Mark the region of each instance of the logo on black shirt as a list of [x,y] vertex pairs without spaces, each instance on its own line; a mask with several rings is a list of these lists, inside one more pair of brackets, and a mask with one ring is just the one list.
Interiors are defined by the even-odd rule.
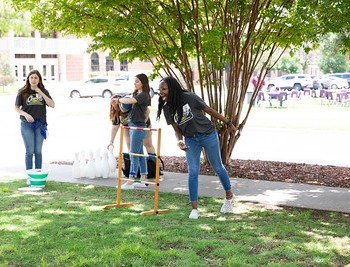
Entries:
[[[183,109],[183,113],[180,123],[177,125],[182,125],[189,121],[193,118],[193,114],[189,105],[187,104],[185,104],[182,109]],[[178,114],[176,113],[174,117],[174,121],[178,122]]]
[[43,105],[43,98],[40,94],[36,93],[37,94],[32,94],[27,98],[26,103],[26,104],[30,106],[37,105]]

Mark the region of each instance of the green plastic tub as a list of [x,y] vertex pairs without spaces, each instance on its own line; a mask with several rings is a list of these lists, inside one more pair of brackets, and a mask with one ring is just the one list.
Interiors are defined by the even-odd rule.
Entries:
[[48,172],[47,172],[29,171],[28,174],[31,188],[32,187],[37,187],[44,188],[46,185],[46,179],[48,175]]

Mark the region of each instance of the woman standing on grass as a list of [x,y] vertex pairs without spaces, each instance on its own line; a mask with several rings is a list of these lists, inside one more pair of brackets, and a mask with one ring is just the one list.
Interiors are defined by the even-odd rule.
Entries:
[[[148,78],[144,73],[136,75],[134,83],[135,87],[135,91],[133,93],[133,97],[129,98],[125,97],[112,99],[111,102],[112,105],[127,104],[132,104],[132,108],[128,115],[128,126],[133,127],[146,128],[147,126],[146,122],[148,115],[148,106],[151,104],[150,89]],[[146,180],[148,171],[147,170],[146,158],[144,157],[130,155],[131,164],[130,169],[129,178],[135,181],[128,181],[122,185],[122,189],[134,189],[134,187],[145,187],[146,185],[141,183],[137,178],[137,173],[140,168],[141,180]],[[143,141],[147,134],[147,131],[137,130],[130,130],[130,152],[137,154],[144,154],[143,147]]]
[[21,89],[18,92],[15,103],[15,110],[20,114],[21,126],[21,133],[25,147],[25,162],[26,170],[29,170],[33,168],[33,154],[35,159],[35,169],[40,170],[42,167],[42,147],[44,139],[46,139],[47,124],[46,117],[46,105],[53,108],[55,107],[55,103],[52,99],[49,93],[45,88],[42,82],[41,74],[36,69],[29,72],[27,77],[25,86]]
[[[221,213],[228,213],[232,212],[232,206],[234,198],[229,177],[227,172],[222,162],[218,137],[214,124],[205,116],[204,112],[221,121],[230,129],[234,129],[232,123],[216,111],[205,104],[203,100],[195,94],[185,91],[175,78],[171,77],[167,77],[161,80],[159,87],[159,100],[157,118],[159,119],[163,109],[164,115],[168,125],[171,124],[178,140],[178,147],[186,152],[186,156],[189,174],[188,180],[189,194],[192,210],[189,216],[190,219],[198,219],[199,215],[198,208],[198,180],[200,165],[200,155],[203,147],[211,165],[218,176],[226,194],[224,202],[221,208]],[[182,138],[185,137],[185,142]]]

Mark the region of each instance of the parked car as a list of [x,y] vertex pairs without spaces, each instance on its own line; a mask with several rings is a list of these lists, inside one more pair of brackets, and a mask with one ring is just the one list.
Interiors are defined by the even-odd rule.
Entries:
[[346,79],[339,78],[334,76],[326,75],[325,75],[320,78],[320,79],[322,86],[325,89],[337,89],[348,88],[349,86],[349,85]]
[[[129,83],[133,83],[134,82],[134,78],[138,73],[142,73],[140,72],[123,72],[117,76],[118,79],[126,81]],[[158,85],[157,82],[149,80],[150,88],[150,94],[153,99],[153,97],[156,93],[157,94]]]
[[279,90],[289,90],[289,91],[293,89],[299,90],[303,90],[303,88],[308,87],[312,87],[313,83],[313,80],[310,74],[289,74],[287,75],[283,75],[274,79],[269,80],[267,83],[267,87],[268,91],[271,87],[277,87],[281,89]]
[[110,98],[111,96],[116,94],[121,95],[127,95],[133,93],[133,85],[119,77],[111,77],[108,76],[104,77],[94,77],[89,79],[84,82],[80,83],[72,88],[70,90],[69,94],[71,98],[88,97],[99,97]]
[[341,78],[346,79],[348,83],[349,88],[350,86],[350,73],[331,73],[333,74],[328,74],[328,76],[331,76]]

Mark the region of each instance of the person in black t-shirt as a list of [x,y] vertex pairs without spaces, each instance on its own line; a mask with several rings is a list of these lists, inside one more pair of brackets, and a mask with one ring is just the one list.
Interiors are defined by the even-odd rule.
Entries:
[[46,105],[53,108],[55,107],[55,103],[49,93],[45,88],[42,82],[41,74],[36,69],[29,72],[27,77],[25,86],[18,91],[15,103],[15,110],[20,114],[21,126],[21,133],[25,147],[25,162],[26,170],[29,170],[33,168],[33,156],[34,154],[35,169],[40,170],[42,167],[42,150],[43,140],[46,139],[47,124],[46,117]]
[[207,105],[200,97],[193,93],[184,90],[177,80],[172,77],[167,77],[162,79],[159,85],[159,98],[157,118],[159,119],[163,110],[168,125],[172,125],[178,140],[178,145],[180,149],[185,151],[189,174],[188,180],[189,194],[192,210],[189,216],[190,219],[198,219],[199,215],[198,206],[198,179],[200,167],[200,156],[202,149],[204,149],[211,165],[216,174],[218,175],[225,192],[226,197],[220,211],[223,213],[229,213],[233,211],[232,207],[234,198],[229,177],[221,158],[219,140],[214,124],[208,119],[204,113],[206,113],[217,119],[225,124],[228,130],[234,130],[235,128],[232,124],[232,122]]
[[[113,99],[118,98],[120,98],[120,96],[116,95],[111,98],[111,99],[109,116],[112,123],[112,126],[109,145],[106,147],[114,146],[114,141],[117,134],[119,130],[120,125],[128,126],[128,110],[124,110],[121,106],[120,104],[116,104],[113,100]],[[151,131],[147,131],[145,139],[143,141],[144,147],[145,145],[146,150],[149,155],[155,155],[155,149],[152,142],[152,133]],[[124,132],[124,137],[129,152],[130,149],[130,142],[129,129],[125,129]],[[146,122],[146,124],[147,128],[151,128],[151,122],[149,116]]]
[[[146,123],[149,111],[147,107],[151,104],[150,89],[148,78],[145,74],[141,73],[136,75],[134,83],[135,89],[131,98],[124,97],[112,99],[112,102],[114,105],[119,104],[132,104],[132,108],[128,114],[128,126],[132,127],[143,128],[147,127]],[[137,178],[137,173],[140,168],[141,180],[146,180],[148,172],[147,168],[146,157],[140,156],[130,155],[131,164],[130,169],[129,178],[135,180],[135,184],[133,181],[128,181],[122,185],[122,189],[134,189],[134,187],[145,187],[146,185],[140,182]],[[143,155],[144,154],[143,147],[143,141],[148,133],[143,130],[130,129],[130,151],[131,153]]]

